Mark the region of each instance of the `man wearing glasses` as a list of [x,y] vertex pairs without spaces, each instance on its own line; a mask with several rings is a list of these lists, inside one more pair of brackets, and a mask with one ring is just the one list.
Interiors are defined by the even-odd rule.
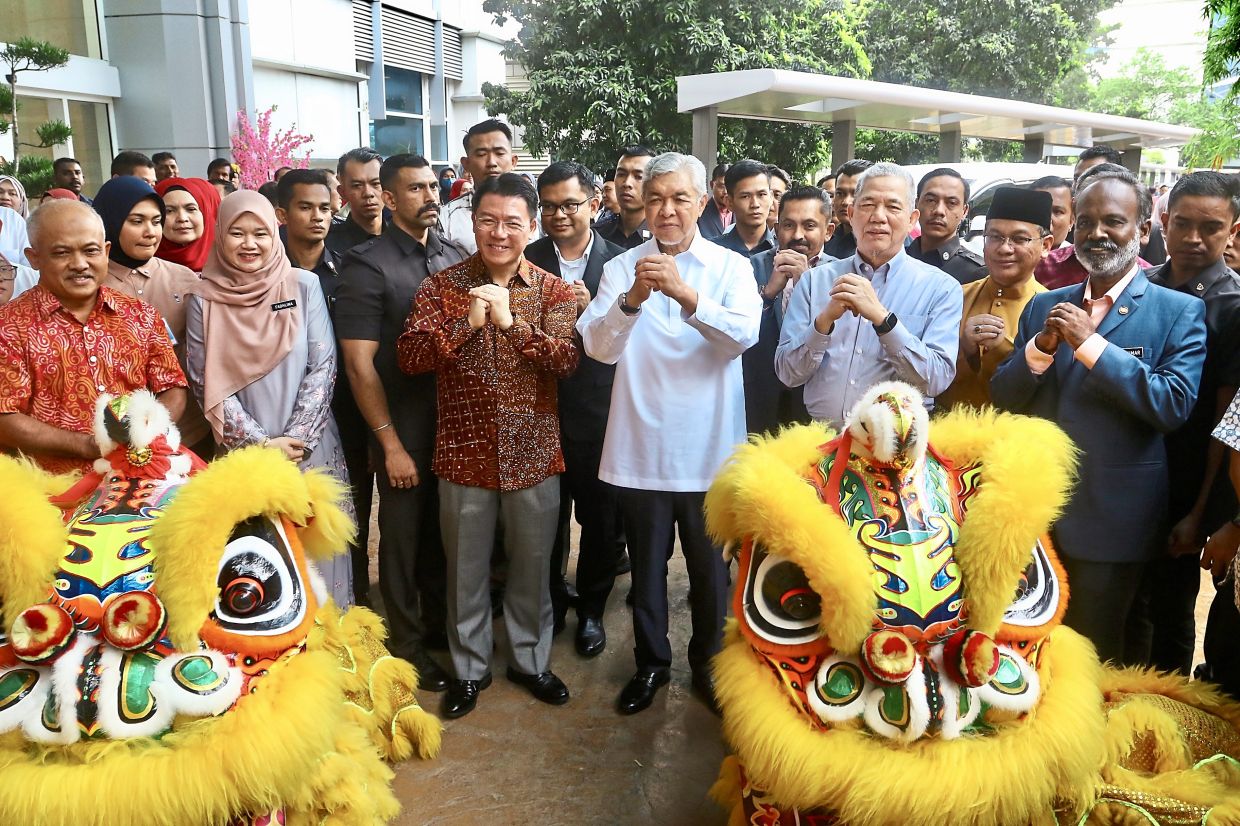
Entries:
[[[616,493],[613,487],[597,478],[608,417],[615,367],[583,356],[576,372],[559,382],[559,418],[566,471],[561,478],[560,525],[551,559],[551,592],[557,627],[562,627],[570,598],[565,576],[569,547],[569,519],[574,503],[581,534],[576,578],[578,626],[574,643],[580,656],[592,657],[604,650],[606,639],[602,616],[613,584],[619,555]],[[598,290],[604,264],[625,251],[590,228],[601,202],[594,189],[592,172],[580,164],[566,160],[550,165],[537,179],[541,218],[546,237],[530,244],[525,251],[527,261],[563,279],[574,291],[579,317]]]
[[1033,278],[1034,269],[1052,247],[1051,217],[1052,197],[1049,192],[1002,186],[997,190],[987,217],[984,239],[984,257],[988,274],[980,280],[968,283],[963,288],[963,310],[955,380],[939,402],[945,408],[965,404],[980,407],[990,403],[989,381],[997,368],[1011,352],[1021,314],[1032,297],[1047,290]]

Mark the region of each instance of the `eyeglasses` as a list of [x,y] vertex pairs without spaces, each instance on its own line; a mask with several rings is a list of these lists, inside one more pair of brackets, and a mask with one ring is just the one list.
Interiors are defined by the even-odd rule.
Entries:
[[487,232],[492,232],[502,225],[507,232],[511,233],[528,232],[530,227],[519,220],[514,220],[500,221],[492,217],[474,217],[474,222],[477,227]]
[[554,204],[542,202],[539,205],[540,210],[543,215],[553,215],[558,211],[563,212],[566,216],[576,214],[582,205],[588,203],[588,199],[577,202],[565,202],[561,204]]
[[1035,241],[1039,241],[1042,239],[1022,235],[1009,237],[995,233],[987,233],[983,234],[984,244],[997,248],[1001,248],[1006,245],[1010,244],[1015,248],[1021,248]]

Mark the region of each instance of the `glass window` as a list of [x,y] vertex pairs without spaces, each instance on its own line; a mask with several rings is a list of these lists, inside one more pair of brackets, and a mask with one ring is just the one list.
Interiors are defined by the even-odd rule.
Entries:
[[59,102],[43,98],[26,97],[18,95],[18,119],[19,139],[22,144],[20,154],[25,157],[42,157],[52,161],[54,157],[54,148],[36,148],[27,144],[38,143],[36,128],[52,119],[51,106]]
[[92,195],[109,176],[111,160],[113,156],[107,108],[106,104],[68,100],[68,122],[72,130],[73,155],[81,164],[85,181],[84,192]]
[[5,39],[11,42],[22,35],[49,42],[74,54],[95,58],[101,58],[95,3],[77,0],[0,0],[0,20],[4,21]]
[[391,117],[373,122],[373,146],[377,152],[386,157],[394,154],[405,153],[424,155],[424,131],[422,118]]
[[384,65],[385,95],[386,108],[391,112],[419,115],[423,114],[422,74],[417,72]]

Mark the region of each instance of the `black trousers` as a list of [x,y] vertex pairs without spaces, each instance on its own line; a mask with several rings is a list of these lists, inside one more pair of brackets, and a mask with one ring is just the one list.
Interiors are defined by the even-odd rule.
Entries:
[[1125,665],[1125,646],[1127,621],[1146,563],[1142,562],[1130,563],[1097,562],[1067,558],[1061,558],[1068,577],[1069,601],[1063,622],[1093,642],[1101,660]]
[[602,618],[613,586],[621,548],[618,544],[619,520],[616,488],[598,478],[603,441],[578,441],[563,439],[562,446],[566,469],[561,476],[559,525],[551,556],[551,594],[556,615],[561,617],[567,608],[567,597],[562,586],[563,577],[570,550],[570,519],[575,504],[577,522],[581,528],[579,553],[576,574],[576,587],[579,597],[577,612],[579,617]]
[[1220,582],[1216,582],[1216,593],[1209,612],[1203,643],[1204,654],[1208,669],[1207,678],[1216,684],[1234,700],[1240,701],[1240,612],[1236,608],[1233,582],[1230,577]]
[[446,614],[446,561],[440,532],[438,481],[431,471],[431,455],[413,454],[421,483],[411,489],[397,489],[390,486],[385,471],[377,474],[379,495],[378,522],[380,533],[378,552],[379,584],[389,628],[388,648],[394,655],[409,658],[420,648],[422,637],[426,630],[443,631]]
[[349,421],[346,417],[337,420],[348,477],[351,499],[356,514],[358,531],[356,540],[349,548],[352,565],[354,599],[360,603],[367,603],[369,594],[369,531],[373,502],[375,475],[372,471],[368,444],[369,430],[364,422]]
[[1148,664],[1160,669],[1189,675],[1192,669],[1196,630],[1195,607],[1200,584],[1201,569],[1196,554],[1177,557],[1161,556],[1148,563],[1130,613],[1128,622],[1125,661],[1129,664]]
[[671,665],[672,653],[668,638],[667,550],[678,532],[688,572],[692,633],[688,648],[688,662],[694,671],[709,667],[710,659],[720,650],[727,599],[727,569],[719,549],[707,536],[703,509],[705,492],[668,492],[617,488],[632,566],[633,616],[637,668],[665,668]]

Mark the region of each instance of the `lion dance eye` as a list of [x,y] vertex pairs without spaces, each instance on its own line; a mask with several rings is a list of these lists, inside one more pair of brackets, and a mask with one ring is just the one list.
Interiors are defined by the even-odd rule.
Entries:
[[821,613],[821,598],[810,586],[804,572],[795,564],[782,560],[768,570],[761,583],[761,594],[767,606],[780,612],[788,618],[797,621],[815,620]]
[[252,577],[241,577],[232,581],[224,588],[222,602],[229,612],[235,616],[242,617],[250,615],[262,606],[265,600],[263,585]]

